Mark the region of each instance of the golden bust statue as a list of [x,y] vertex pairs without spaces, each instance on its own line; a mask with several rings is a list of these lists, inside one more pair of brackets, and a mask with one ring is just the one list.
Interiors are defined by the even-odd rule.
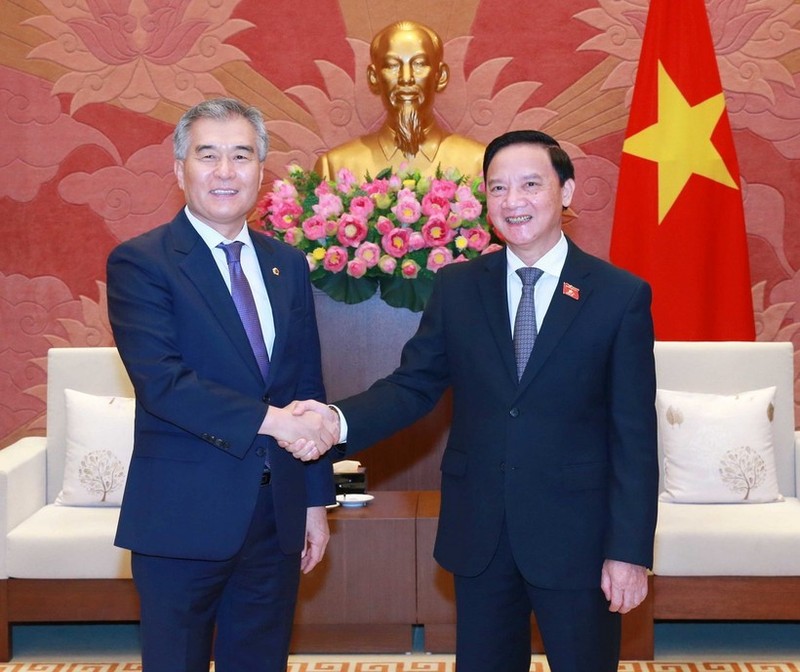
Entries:
[[373,177],[387,167],[397,168],[402,164],[425,175],[434,175],[437,169],[456,168],[466,175],[476,176],[481,172],[484,146],[474,140],[445,131],[436,121],[433,112],[435,94],[447,86],[450,68],[443,61],[443,49],[440,37],[428,27],[411,21],[402,21],[382,29],[373,39],[370,46],[371,62],[367,69],[367,78],[372,92],[380,95],[388,116],[378,131],[347,142],[321,155],[316,162],[315,171],[327,179],[333,179],[340,168],[347,167],[361,180],[367,172]]

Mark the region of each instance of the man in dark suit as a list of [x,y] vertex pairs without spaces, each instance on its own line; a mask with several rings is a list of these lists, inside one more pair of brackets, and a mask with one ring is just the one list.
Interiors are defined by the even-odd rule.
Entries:
[[217,672],[285,672],[300,570],[308,572],[321,560],[329,537],[325,506],[335,500],[330,461],[298,461],[276,445],[276,439],[313,438],[303,459],[335,438],[325,432],[319,414],[293,418],[287,406],[294,399],[324,399],[319,342],[307,262],[301,252],[247,228],[245,219],[257,199],[267,150],[267,134],[261,113],[229,98],[202,102],[185,113],[174,131],[175,172],[187,204],[172,221],[118,246],[108,258],[108,311],[117,346],[133,383],[137,399],[134,448],[115,543],[132,551],[133,576],[141,601],[142,658],[144,672],[208,672],[213,640]]
[[[640,604],[647,594],[647,567],[651,565],[657,502],[657,467],[653,338],[649,287],[639,279],[581,251],[561,233],[561,214],[570,204],[575,187],[574,169],[568,156],[553,138],[537,131],[513,131],[489,143],[483,160],[488,212],[494,227],[507,244],[505,250],[441,269],[416,334],[404,347],[400,367],[363,393],[336,403],[342,414],[342,434],[347,455],[362,450],[429,412],[447,387],[453,387],[453,418],[442,461],[441,508],[435,555],[440,564],[455,575],[457,618],[457,664],[459,672],[527,672],[530,664],[530,612],[535,612],[552,672],[613,672],[618,668],[621,615]],[[303,403],[295,412],[312,407],[324,413],[324,407]]]

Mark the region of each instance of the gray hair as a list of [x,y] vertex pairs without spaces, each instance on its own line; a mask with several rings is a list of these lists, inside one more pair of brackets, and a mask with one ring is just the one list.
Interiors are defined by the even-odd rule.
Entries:
[[263,162],[266,158],[269,144],[268,136],[263,116],[258,108],[246,105],[238,100],[230,98],[217,98],[204,101],[192,107],[185,112],[176,126],[173,135],[173,146],[174,158],[178,160],[185,160],[189,149],[189,134],[192,124],[199,119],[211,119],[221,121],[237,117],[245,118],[253,127],[256,133],[257,141],[257,153],[259,161]]

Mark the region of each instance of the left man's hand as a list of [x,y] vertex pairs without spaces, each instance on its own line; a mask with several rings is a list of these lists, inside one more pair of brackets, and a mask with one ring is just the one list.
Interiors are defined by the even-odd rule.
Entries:
[[305,546],[301,556],[301,569],[303,573],[308,573],[322,560],[330,537],[330,533],[327,518],[327,512],[324,506],[312,507],[307,509]]
[[648,594],[648,580],[647,571],[645,567],[624,562],[607,559],[603,565],[601,575],[601,587],[609,604],[609,611],[622,613],[627,613],[642,603]]

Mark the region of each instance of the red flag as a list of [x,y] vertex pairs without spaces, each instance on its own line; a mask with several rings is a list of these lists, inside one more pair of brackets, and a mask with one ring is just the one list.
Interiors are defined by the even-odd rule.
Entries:
[[747,245],[739,170],[705,7],[703,0],[651,0],[621,161],[610,256],[612,261],[649,281],[653,289],[653,315],[658,340],[754,340],[755,334]]

